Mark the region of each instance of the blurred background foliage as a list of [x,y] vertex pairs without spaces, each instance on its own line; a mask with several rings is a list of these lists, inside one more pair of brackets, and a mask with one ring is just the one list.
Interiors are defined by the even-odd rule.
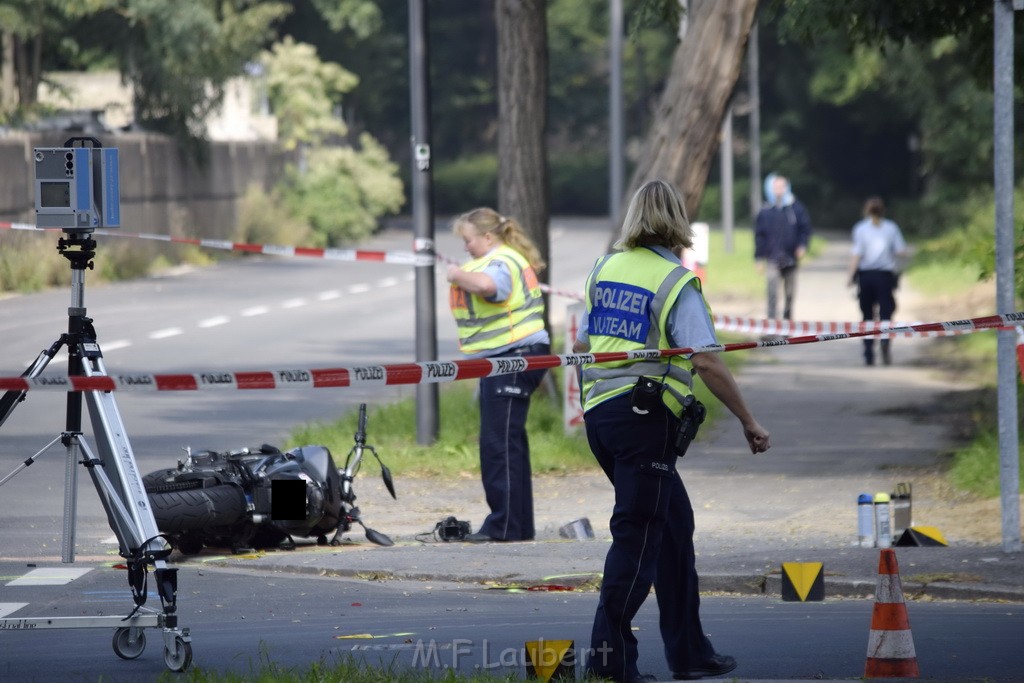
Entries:
[[[5,94],[0,124],[20,126],[41,113],[32,90],[52,71],[118,68],[135,89],[137,127],[166,132],[196,144],[200,121],[220,99],[227,79],[245,72],[264,82],[271,110],[280,118],[281,144],[301,150],[300,161],[273,195],[289,214],[281,238],[335,244],[365,236],[388,214],[411,210],[404,200],[411,173],[408,56],[408,5],[406,0],[180,0],[172,4],[143,0],[0,0],[0,62],[16,64],[15,103]],[[817,227],[847,230],[858,218],[865,197],[880,194],[911,242],[937,237],[968,246],[980,273],[988,268],[984,249],[991,244],[992,130],[992,7],[946,0],[818,2],[814,0],[762,0],[758,17],[762,171],[786,173]],[[441,216],[496,202],[497,146],[496,32],[493,0],[448,0],[428,3],[435,210]],[[603,216],[608,212],[608,3],[583,0],[548,1],[549,93],[548,148],[552,213]],[[676,48],[676,30],[662,18],[676,0],[625,0],[624,88],[627,178],[638,153]],[[738,224],[749,223],[749,73],[742,74],[734,95],[735,216]],[[715,224],[721,212],[718,163],[711,170],[699,218]],[[267,223],[249,206],[241,234],[265,232]],[[1024,12],[1015,14],[1018,64],[1024,61]],[[1024,121],[1019,88],[1014,119]],[[1024,157],[1016,155],[1019,177]]]

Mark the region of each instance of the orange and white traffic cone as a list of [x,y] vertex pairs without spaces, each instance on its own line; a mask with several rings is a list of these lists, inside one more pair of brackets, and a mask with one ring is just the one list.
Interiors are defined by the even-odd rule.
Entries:
[[920,677],[919,670],[899,575],[895,551],[891,549],[882,549],[879,564],[879,574],[868,646],[864,678]]

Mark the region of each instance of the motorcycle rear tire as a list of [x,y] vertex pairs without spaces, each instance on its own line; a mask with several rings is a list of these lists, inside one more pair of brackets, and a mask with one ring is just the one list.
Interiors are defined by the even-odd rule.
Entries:
[[232,485],[221,485],[205,488],[189,490],[148,494],[156,523],[161,532],[171,534],[217,527],[225,527],[237,524],[246,518],[246,501],[244,493],[240,487]]

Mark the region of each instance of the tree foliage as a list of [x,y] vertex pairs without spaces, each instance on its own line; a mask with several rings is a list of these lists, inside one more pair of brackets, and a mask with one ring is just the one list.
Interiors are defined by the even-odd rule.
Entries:
[[[23,40],[32,36],[42,46],[41,69],[84,68],[113,59],[119,66],[124,80],[132,85],[136,120],[141,126],[192,140],[203,137],[205,119],[221,102],[226,81],[244,72],[244,67],[273,38],[273,24],[289,12],[287,3],[267,0],[179,0],[167,3],[161,0],[0,0],[0,17],[15,16],[19,21],[9,24]],[[27,82],[33,93],[39,82]],[[31,105],[23,95],[21,106]]]
[[0,87],[4,92],[0,116],[10,116],[16,107],[31,109],[36,103],[38,87],[43,76],[44,51],[53,44],[74,15],[75,2],[67,2],[60,0],[0,0],[0,41],[2,48],[0,59],[4,67],[4,75]]
[[323,62],[317,57],[316,50],[312,45],[297,42],[290,36],[286,36],[284,40],[274,44],[270,50],[263,53],[260,59],[266,71],[265,81],[271,106],[278,123],[278,137],[286,149],[294,149],[300,144],[317,146],[330,136],[343,137],[347,132],[347,125],[334,111],[340,104],[342,95],[352,90],[358,83],[357,77],[336,63]]
[[957,36],[965,46],[963,54],[976,77],[983,81],[991,79],[993,39],[993,4],[989,1],[964,2],[960,0],[848,0],[842,3],[820,2],[816,0],[771,0],[770,9],[781,17],[782,34],[808,44],[815,44],[823,34],[840,37],[849,50],[859,46],[884,49],[894,44],[910,43],[925,44],[942,37]]
[[350,146],[327,146],[310,150],[306,170],[291,169],[285,192],[286,199],[293,213],[306,221],[323,245],[334,246],[357,240],[369,236],[377,226],[378,218],[387,213],[396,212],[403,204],[402,182],[397,178],[397,169],[384,148],[367,133],[360,136],[358,150]]
[[358,39],[366,39],[376,34],[382,26],[382,17],[381,10],[373,0],[313,0],[314,5],[321,16],[325,18],[331,30],[337,32],[349,28]]
[[112,46],[119,57],[123,76],[133,84],[135,116],[142,124],[173,134],[194,138],[203,137],[205,118],[222,102],[224,86],[227,80],[243,72],[245,64],[252,59],[272,35],[271,24],[288,12],[287,4],[277,2],[252,2],[248,0],[180,0],[172,4],[161,0],[112,0],[109,16],[113,35],[121,39]]
[[386,149],[367,132],[359,136],[357,149],[346,142],[347,127],[336,111],[342,104],[341,96],[355,88],[359,79],[336,63],[323,62],[312,45],[297,42],[289,36],[261,55],[271,108],[278,119],[280,140],[289,150],[301,146],[302,164],[290,169],[281,193],[292,214],[308,225],[316,239],[323,244],[334,245],[357,240],[370,234],[383,214],[397,211],[403,203],[403,187]]

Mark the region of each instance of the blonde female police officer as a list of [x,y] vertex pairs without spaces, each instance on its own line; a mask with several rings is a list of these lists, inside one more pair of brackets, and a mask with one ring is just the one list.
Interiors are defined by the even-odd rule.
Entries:
[[[456,218],[452,230],[463,239],[472,260],[460,267],[448,267],[447,278],[450,283],[450,306],[458,327],[460,350],[470,358],[550,354],[550,340],[544,325],[544,304],[537,274],[544,266],[538,250],[516,221],[488,208],[477,208]],[[529,445],[525,426],[531,395],[543,378],[544,369],[480,379],[480,430],[479,443],[482,481],[490,513],[477,531],[465,537],[468,542],[525,541],[535,537]]]
[[[666,657],[675,678],[689,679],[726,674],[736,666],[735,658],[717,654],[701,627],[693,538],[695,514],[676,467],[675,441],[684,399],[691,393],[692,368],[711,391],[738,418],[752,454],[769,449],[769,433],[755,420],[719,353],[701,352],[688,357],[587,365],[581,375],[587,437],[596,458],[615,488],[615,501],[610,523],[612,543],[607,555],[587,666],[590,673],[624,682],[654,680],[637,671],[637,642],[630,623],[654,584]],[[678,190],[657,179],[642,186],[630,201],[616,253],[600,258],[587,280],[586,317],[575,344],[576,352],[616,352],[642,349],[695,348],[717,343],[711,317],[695,275],[680,265],[680,249],[691,246],[693,237]],[[656,404],[635,408],[634,387],[642,376],[664,385]]]

